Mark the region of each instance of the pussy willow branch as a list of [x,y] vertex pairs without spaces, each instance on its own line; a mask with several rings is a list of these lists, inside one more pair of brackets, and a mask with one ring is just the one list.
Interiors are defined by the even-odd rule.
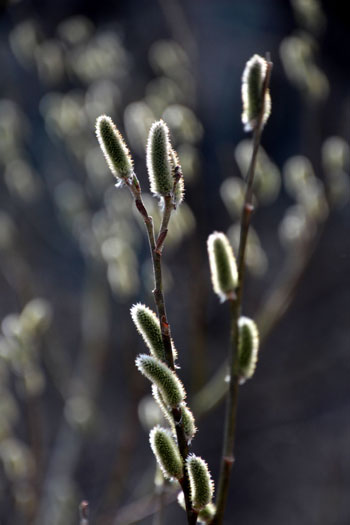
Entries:
[[216,504],[217,506],[216,514],[212,523],[216,525],[222,525],[228,494],[230,475],[234,459],[233,451],[235,439],[239,384],[238,363],[238,323],[241,311],[243,289],[245,269],[245,258],[247,241],[253,208],[253,185],[257,158],[260,142],[263,124],[263,120],[265,105],[265,100],[269,85],[272,63],[267,60],[267,66],[266,73],[262,89],[262,102],[260,112],[254,129],[253,138],[253,149],[252,156],[247,176],[247,181],[244,204],[242,208],[240,238],[238,256],[238,283],[236,289],[236,297],[229,299],[231,315],[231,341],[228,361],[230,378],[226,407],[223,449]]
[[[287,311],[293,300],[297,291],[299,285],[308,267],[323,232],[324,224],[322,224],[315,238],[299,247],[292,253],[288,255],[283,267],[270,288],[262,300],[262,305],[258,310],[255,320],[259,330],[260,350],[262,348],[272,331]],[[217,406],[223,399],[227,391],[227,385],[224,380],[227,373],[227,362],[223,363],[215,374],[205,386],[196,394],[192,401],[193,408],[198,420]]]
[[[157,241],[155,239],[154,229],[152,217],[149,216],[142,199],[142,194],[140,184],[135,174],[132,181],[125,181],[134,198],[136,206],[146,225],[154,272],[155,288],[153,292],[158,314],[165,354],[165,359],[168,366],[173,370],[175,370],[172,348],[170,325],[167,319],[163,289],[161,257],[162,257],[162,249],[168,229],[170,219],[174,204],[171,196],[164,197],[164,208],[162,221]],[[178,445],[181,456],[184,462],[184,476],[179,482],[184,494],[188,524],[195,525],[197,520],[197,513],[192,507],[190,496],[190,487],[185,465],[185,461],[189,453],[189,448],[183,427],[181,409],[176,407],[172,409],[172,415],[175,425]],[[173,193],[175,192],[178,179],[177,175],[174,179]]]

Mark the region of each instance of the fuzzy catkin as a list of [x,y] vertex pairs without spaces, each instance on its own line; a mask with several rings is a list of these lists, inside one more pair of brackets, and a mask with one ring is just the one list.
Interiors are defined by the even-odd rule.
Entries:
[[195,423],[195,420],[191,410],[189,408],[186,404],[187,403],[183,403],[179,406],[181,406],[181,419],[183,428],[187,441],[190,442],[193,438],[197,430]]
[[128,149],[121,134],[109,116],[102,115],[96,119],[96,133],[99,143],[109,167],[116,178],[123,179],[130,177],[133,172],[133,163]]
[[194,509],[198,511],[211,502],[213,495],[214,485],[206,462],[201,457],[191,454],[186,458],[186,463],[190,484],[191,499]]
[[238,275],[236,262],[232,248],[225,234],[219,232],[215,232],[208,237],[207,244],[212,282],[214,291],[219,297],[222,303],[224,301],[234,293],[238,280]]
[[152,394],[155,401],[158,405],[162,412],[164,417],[168,422],[174,434],[176,434],[175,426],[173,418],[171,413],[171,409],[167,406],[159,390],[155,384],[152,384]]
[[[176,208],[182,203],[184,199],[185,189],[183,176],[181,175],[177,182],[174,193],[173,198],[175,206]],[[170,158],[172,170],[172,175],[174,182],[176,175],[176,170],[182,171],[180,163],[179,158],[176,151],[171,147],[170,154]]]
[[184,401],[186,395],[183,384],[174,372],[164,363],[152,356],[144,354],[140,354],[136,359],[136,365],[140,372],[147,377],[150,381],[156,385],[160,392],[164,401],[169,407],[174,408]]
[[183,476],[183,463],[177,445],[168,430],[156,425],[150,432],[150,443],[152,450],[163,473],[166,478],[170,479],[175,478],[180,480]]
[[138,331],[141,335],[150,351],[153,356],[156,357],[162,361],[165,361],[165,357],[163,341],[158,319],[155,313],[150,308],[140,303],[136,303],[131,309],[131,316]]
[[238,356],[238,370],[240,378],[240,382],[243,383],[253,376],[256,366],[258,357],[259,341],[259,333],[256,325],[252,319],[243,316],[239,318],[238,325],[239,333]]
[[[141,335],[146,345],[149,349],[151,354],[164,362],[166,362],[163,340],[158,318],[156,314],[148,306],[138,303],[133,305],[130,311],[132,319],[138,331]],[[171,338],[171,344],[174,363],[177,358],[177,351]]]
[[[262,95],[263,84],[267,73],[267,61],[262,57],[256,54],[246,63],[242,78],[242,100],[243,106],[242,121],[245,131],[252,131],[255,127],[258,121],[260,113],[262,109],[263,100]],[[268,91],[266,93],[264,103],[264,112],[262,120],[262,125],[265,125],[271,110],[271,99]]]
[[152,125],[148,136],[146,160],[150,183],[150,188],[152,193],[157,196],[165,196],[171,194],[173,187],[173,182],[171,160],[170,156],[171,152],[171,147],[168,128],[164,121],[160,120]]

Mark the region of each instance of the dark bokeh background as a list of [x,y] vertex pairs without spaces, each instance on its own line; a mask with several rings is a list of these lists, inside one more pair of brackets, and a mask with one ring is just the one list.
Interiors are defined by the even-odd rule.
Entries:
[[[308,157],[315,171],[306,199],[295,197],[308,216],[290,229],[290,239],[280,234],[285,214],[296,199],[284,184],[268,202],[261,197],[253,221],[260,247],[247,278],[244,313],[257,319],[264,339],[256,375],[240,391],[236,457],[225,524],[344,525],[349,523],[350,358],[349,189],[348,163],[327,162],[324,141],[335,135],[346,153],[350,127],[349,70],[349,24],[342,2],[307,2],[303,12],[299,2],[261,1],[160,0],[100,2],[18,0],[1,6],[0,45],[0,317],[3,321],[0,345],[0,524],[78,524],[78,502],[89,500],[91,524],[154,523],[154,459],[149,447],[144,398],[150,387],[134,368],[135,356],[145,350],[129,316],[129,307],[138,300],[152,306],[148,249],[142,226],[133,212],[129,193],[113,188],[113,178],[106,168],[94,136],[94,120],[101,113],[109,113],[126,136],[135,159],[136,170],[146,192],[148,184],[143,152],[146,132],[152,120],[162,117],[168,122],[184,168],[187,206],[165,250],[168,311],[184,380],[199,428],[192,450],[205,457],[217,481],[222,437],[223,403],[216,402],[223,384],[222,375],[209,389],[205,386],[221,367],[228,350],[229,313],[211,291],[205,240],[213,230],[227,231],[237,219],[236,193],[227,207],[223,201],[225,179],[241,176],[235,148],[245,138],[241,123],[241,76],[246,61],[255,53],[270,52],[274,65],[271,83],[272,113],[263,135],[262,145],[271,160],[262,176],[283,172],[286,161],[297,154]],[[164,509],[164,523],[183,523],[186,517],[174,501]],[[21,313],[29,301],[39,297],[45,301],[29,304],[36,323]],[[299,40],[283,55],[281,44],[292,35]]]

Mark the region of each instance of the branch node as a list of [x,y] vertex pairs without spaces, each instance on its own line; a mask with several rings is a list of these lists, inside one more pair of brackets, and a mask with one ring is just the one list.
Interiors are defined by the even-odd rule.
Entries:
[[161,255],[165,239],[167,235],[168,231],[168,229],[164,229],[166,230],[161,231],[157,240],[155,251],[156,254]]
[[233,463],[235,462],[235,459],[233,455],[229,455],[231,456],[225,456],[223,459],[226,464],[229,468],[232,468]]
[[164,314],[161,319],[162,331],[163,334],[167,336],[169,336],[170,335],[169,324]]

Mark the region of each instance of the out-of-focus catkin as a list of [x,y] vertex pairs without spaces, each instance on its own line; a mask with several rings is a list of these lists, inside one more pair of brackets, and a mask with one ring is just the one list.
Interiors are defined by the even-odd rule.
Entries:
[[253,376],[256,366],[258,358],[259,340],[259,335],[257,327],[255,323],[252,319],[241,316],[238,322],[239,335],[238,356],[238,362],[240,382],[243,383]]
[[236,262],[232,248],[225,234],[218,232],[213,232],[208,239],[207,244],[212,282],[214,291],[219,297],[222,302],[233,296],[238,280],[238,275]]
[[262,106],[264,103],[262,122],[262,127],[266,123],[271,111],[271,100],[269,92],[266,90],[265,99],[263,102],[263,86],[267,71],[267,61],[262,57],[256,54],[246,63],[242,78],[242,101],[243,105],[242,120],[245,131],[253,131],[259,119],[259,116],[262,110]]

